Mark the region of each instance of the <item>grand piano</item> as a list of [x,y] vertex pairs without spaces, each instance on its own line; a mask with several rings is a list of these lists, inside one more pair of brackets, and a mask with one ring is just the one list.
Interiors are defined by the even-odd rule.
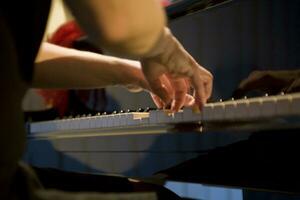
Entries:
[[28,123],[28,149],[24,159],[31,164],[42,167],[52,167],[66,170],[96,173],[120,174],[133,177],[143,178],[155,181],[157,179],[199,183],[238,188],[292,194],[300,194],[300,177],[298,159],[300,150],[298,146],[300,121],[300,93],[280,94],[245,97],[233,100],[230,95],[241,80],[254,70],[296,70],[300,63],[300,13],[300,3],[296,0],[276,0],[272,1],[250,0],[234,0],[232,1],[186,1],[178,7],[172,6],[168,8],[171,30],[194,57],[211,70],[215,77],[213,101],[207,104],[200,113],[191,109],[184,109],[172,115],[166,110],[147,109],[134,111],[120,111],[108,114],[88,115],[45,121]]

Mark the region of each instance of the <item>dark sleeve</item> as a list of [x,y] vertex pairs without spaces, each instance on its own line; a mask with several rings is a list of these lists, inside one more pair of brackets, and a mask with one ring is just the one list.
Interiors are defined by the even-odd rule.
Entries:
[[33,71],[34,61],[39,49],[44,33],[48,17],[50,6],[51,0],[33,0],[29,1],[5,1],[0,8],[0,17],[2,17],[6,23],[13,38],[17,54],[17,61],[19,66],[20,72],[22,79],[28,82],[31,82],[33,75]]

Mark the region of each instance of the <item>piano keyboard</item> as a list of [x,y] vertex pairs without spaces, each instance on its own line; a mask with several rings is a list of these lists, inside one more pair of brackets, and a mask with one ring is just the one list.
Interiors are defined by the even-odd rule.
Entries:
[[290,94],[272,96],[256,97],[254,98],[222,101],[214,103],[210,103],[206,104],[201,112],[193,112],[191,108],[186,108],[176,113],[172,114],[167,113],[165,110],[152,110],[148,112],[140,112],[118,113],[107,115],[101,115],[54,120],[50,121],[36,122],[31,123],[29,129],[30,134],[31,133],[58,132],[79,130],[109,128],[136,127],[143,127],[167,124],[190,123],[230,122],[253,121],[269,118],[275,118],[291,116],[300,116],[300,93],[296,93]]

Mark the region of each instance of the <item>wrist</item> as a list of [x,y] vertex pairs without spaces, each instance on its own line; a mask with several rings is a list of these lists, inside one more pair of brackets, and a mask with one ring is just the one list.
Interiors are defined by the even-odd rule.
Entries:
[[115,64],[116,64],[118,70],[117,71],[118,80],[118,85],[126,86],[129,85],[133,85],[141,87],[143,87],[143,83],[145,79],[141,69],[141,65],[139,61],[130,60],[124,59],[118,59]]
[[170,28],[164,27],[160,35],[157,40],[154,44],[152,48],[144,55],[142,59],[145,58],[150,58],[158,56],[162,54],[165,54],[170,48],[170,44],[171,46],[173,42],[174,43],[173,35],[169,29]]

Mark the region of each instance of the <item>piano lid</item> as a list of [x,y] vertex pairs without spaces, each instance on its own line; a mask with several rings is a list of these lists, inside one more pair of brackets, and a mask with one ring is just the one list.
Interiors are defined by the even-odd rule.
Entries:
[[226,4],[230,2],[232,2],[232,0],[172,0],[166,7],[166,9],[167,15],[170,20],[173,19],[189,14],[199,11],[204,10],[209,8]]

